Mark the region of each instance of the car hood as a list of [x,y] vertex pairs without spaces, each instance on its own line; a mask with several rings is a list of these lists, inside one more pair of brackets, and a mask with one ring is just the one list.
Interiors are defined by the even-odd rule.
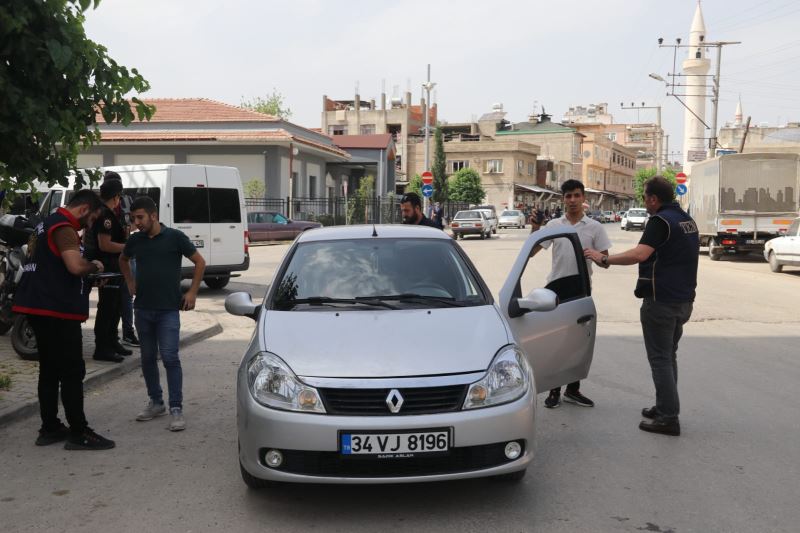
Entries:
[[264,349],[281,357],[298,376],[315,377],[370,378],[437,375],[485,370],[499,349],[510,342],[503,320],[493,304],[473,307],[429,309],[316,311],[267,311],[260,324]]

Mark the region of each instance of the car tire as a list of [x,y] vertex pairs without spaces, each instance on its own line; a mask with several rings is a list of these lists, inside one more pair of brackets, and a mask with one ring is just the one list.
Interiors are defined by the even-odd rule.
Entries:
[[243,466],[240,461],[240,468],[241,476],[245,484],[251,489],[255,490],[259,490],[269,488],[274,486],[276,484],[274,482],[254,477],[250,473],[245,470]]
[[11,335],[11,343],[13,348],[21,359],[29,361],[37,361],[39,358],[37,341],[33,329],[28,320],[27,315],[16,315]]
[[521,481],[526,475],[527,469],[517,471],[513,472],[496,476],[495,475],[493,479],[500,482],[513,483],[517,483]]
[[486,233],[482,232],[481,231],[480,238],[481,240],[485,240],[486,238]]
[[719,261],[722,257],[723,254],[719,252],[713,252],[713,248],[717,248],[717,240],[713,238],[709,240],[708,246],[709,244],[708,256],[711,261]]
[[224,276],[207,277],[203,279],[207,287],[213,290],[218,290],[223,288],[228,285],[230,279],[230,275],[222,275]]
[[782,273],[783,266],[778,261],[773,251],[770,251],[768,258],[770,268],[772,272],[777,273]]

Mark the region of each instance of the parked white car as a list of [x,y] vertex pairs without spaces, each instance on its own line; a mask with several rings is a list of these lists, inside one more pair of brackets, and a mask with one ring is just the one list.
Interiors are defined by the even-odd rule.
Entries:
[[511,227],[518,228],[525,228],[527,221],[524,213],[519,210],[504,210],[499,217],[498,223],[499,229]]
[[640,208],[635,208],[627,211],[621,220],[621,229],[624,230],[641,229],[643,230],[649,217],[646,209]]
[[605,223],[611,223],[615,221],[615,216],[613,211],[607,210],[606,211],[602,211],[602,222]]
[[800,218],[796,218],[792,223],[784,235],[770,240],[765,243],[764,256],[769,263],[772,272],[780,273],[785,265],[800,266]]
[[[273,482],[374,484],[437,481],[494,476],[520,480],[533,458],[538,393],[587,377],[595,345],[596,315],[580,241],[574,229],[563,225],[533,232],[524,243],[496,300],[461,247],[444,232],[427,227],[395,225],[314,228],[300,235],[285,255],[262,302],[254,303],[246,291],[229,295],[224,305],[230,314],[252,317],[256,326],[237,373],[236,409],[241,477],[250,488],[262,488]],[[555,239],[574,249],[573,275],[555,280],[572,288],[560,297],[545,286],[552,259],[545,253],[533,254],[534,247]],[[415,345],[416,338],[436,339],[436,350]]]

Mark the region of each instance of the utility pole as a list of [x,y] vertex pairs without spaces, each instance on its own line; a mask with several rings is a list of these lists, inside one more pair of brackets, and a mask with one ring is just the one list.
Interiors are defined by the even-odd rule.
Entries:
[[637,106],[632,102],[630,106],[625,107],[624,103],[621,103],[621,108],[625,110],[630,110],[634,109],[638,110],[647,109],[655,109],[657,113],[656,129],[654,133],[654,146],[655,150],[654,161],[658,172],[663,171],[663,163],[662,165],[663,158],[662,151],[663,137],[663,132],[661,124],[661,112],[662,106],[646,106],[644,102],[642,102],[641,106]]
[[[436,83],[430,81],[430,63],[427,66],[427,81],[421,85],[426,91],[426,98],[425,105],[423,110],[425,115],[425,129],[424,134],[425,152],[424,171],[430,171],[429,156],[429,131],[430,127],[429,120],[430,98],[430,91],[435,87]],[[426,196],[424,199],[424,211],[426,214],[429,204],[429,200]]]

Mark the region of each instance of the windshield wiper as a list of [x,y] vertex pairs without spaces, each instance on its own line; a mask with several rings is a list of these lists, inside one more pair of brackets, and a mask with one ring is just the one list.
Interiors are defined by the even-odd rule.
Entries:
[[357,298],[353,299],[341,298],[335,298],[319,296],[305,298],[288,300],[277,302],[281,306],[292,306],[300,304],[317,305],[338,304],[361,305],[365,305],[390,309],[397,309],[397,307],[374,298]]
[[464,307],[470,304],[461,301],[457,301],[452,297],[447,297],[433,296],[410,293],[403,293],[401,294],[369,296],[370,299],[385,301],[399,301],[404,302],[411,301],[428,303],[429,302],[433,302],[453,307]]

